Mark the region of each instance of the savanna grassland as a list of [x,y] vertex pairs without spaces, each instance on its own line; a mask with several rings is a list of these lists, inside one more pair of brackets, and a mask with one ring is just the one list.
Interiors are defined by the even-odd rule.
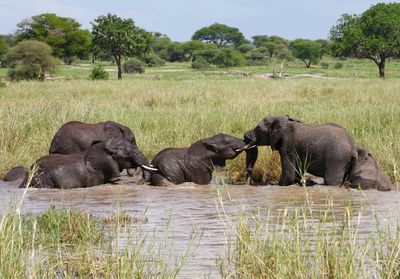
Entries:
[[[38,158],[46,154],[54,134],[63,123],[72,120],[91,122],[111,120],[128,125],[135,134],[139,147],[150,160],[163,148],[174,146],[187,146],[196,140],[222,132],[240,137],[266,115],[289,115],[312,124],[333,122],[344,126],[358,143],[370,150],[378,162],[395,183],[400,180],[400,132],[399,128],[400,114],[400,63],[393,61],[387,65],[387,80],[377,78],[377,69],[371,62],[355,60],[341,61],[332,60],[327,70],[317,66],[307,70],[299,63],[288,65],[286,72],[290,77],[283,79],[266,79],[257,75],[279,71],[279,63],[261,67],[244,67],[227,70],[214,68],[208,71],[194,71],[189,64],[171,64],[157,68],[147,68],[144,75],[124,75],[122,81],[116,81],[115,65],[103,64],[111,74],[110,81],[88,81],[91,64],[86,63],[59,67],[51,81],[7,83],[5,87],[0,87],[0,177],[10,168],[17,165],[29,166]],[[234,225],[234,242],[226,245],[227,257],[216,259],[216,266],[222,278],[367,278],[372,274],[378,278],[397,278],[400,274],[400,237],[398,225],[382,227],[379,212],[372,211],[369,217],[378,229],[367,240],[358,238],[357,220],[361,218],[361,211],[355,211],[351,204],[344,205],[339,215],[327,200],[326,210],[315,212],[308,199],[303,209],[287,211],[277,220],[269,224],[257,213],[243,215]],[[33,278],[176,278],[190,252],[172,261],[162,249],[151,244],[151,239],[129,226],[129,217],[118,211],[110,224],[92,217],[89,212],[82,211],[56,210],[51,208],[38,216],[21,216],[19,209],[2,214],[0,225],[0,274],[2,278],[23,277],[28,274]],[[255,172],[257,179],[266,183],[274,182],[280,174],[279,156],[268,148],[262,148]],[[229,182],[242,182],[244,178],[244,154],[229,163]],[[122,231],[128,235],[128,246],[119,250],[115,248]],[[334,69],[335,63],[343,63],[342,69]],[[313,77],[294,76],[306,73]]]
[[[0,159],[2,163],[0,173],[4,174],[10,168],[17,165],[31,166],[34,160],[47,153],[52,137],[62,124],[71,120],[94,122],[109,120],[120,122],[130,127],[136,135],[139,146],[150,159],[163,148],[174,146],[187,146],[196,140],[222,132],[241,137],[245,131],[253,127],[266,115],[290,115],[309,123],[318,124],[328,122],[338,123],[348,129],[356,142],[368,148],[394,181],[399,180],[400,146],[398,123],[400,119],[400,85],[395,77],[400,74],[400,66],[395,63],[389,64],[387,75],[392,77],[382,81],[368,72],[376,67],[364,61],[363,67],[359,66],[360,75],[369,75],[371,78],[353,78],[350,70],[357,61],[350,61],[347,67],[345,61],[342,69],[327,69],[337,74],[330,74],[318,68],[309,69],[310,73],[321,71],[324,78],[293,77],[281,80],[263,79],[256,75],[263,67],[253,67],[250,72],[245,69],[225,71],[217,69],[204,72],[192,70],[185,63],[157,68],[150,68],[145,75],[125,75],[124,80],[90,81],[77,68],[88,73],[87,64],[69,67],[65,66],[59,69],[64,74],[60,80],[44,82],[29,82],[9,83],[6,88],[1,89],[0,100]],[[265,179],[276,178],[279,173],[278,155],[271,156],[271,151],[262,151],[262,160],[256,164],[258,174],[265,173]],[[231,177],[234,181],[242,179],[244,171],[244,155],[230,163]],[[80,75],[80,79],[71,78],[73,74]],[[291,70],[295,72],[300,69],[300,65]]]

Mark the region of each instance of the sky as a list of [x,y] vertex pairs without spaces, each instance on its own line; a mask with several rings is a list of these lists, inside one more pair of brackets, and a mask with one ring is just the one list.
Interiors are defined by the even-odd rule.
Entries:
[[255,35],[277,35],[289,39],[301,38],[314,39],[326,39],[330,29],[343,13],[354,14],[360,14],[376,3],[394,1],[349,0],[285,0],[281,1],[265,0],[137,0],[6,0],[0,0],[0,34],[6,34],[15,32],[17,23],[29,17],[43,13],[54,13],[60,16],[73,18],[82,24],[83,28],[90,30],[92,21],[98,16],[112,13],[124,18],[132,18],[138,26],[148,31],[159,32],[167,35],[174,41],[188,41],[195,31],[201,28],[217,22],[238,28],[249,39]]

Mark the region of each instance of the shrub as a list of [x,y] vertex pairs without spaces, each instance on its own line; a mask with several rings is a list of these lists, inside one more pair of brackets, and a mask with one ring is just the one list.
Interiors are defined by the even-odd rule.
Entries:
[[335,69],[341,69],[343,66],[343,64],[339,62],[337,62],[334,66]]
[[228,67],[239,66],[244,65],[245,61],[244,56],[239,52],[235,50],[228,48],[222,48],[220,49],[213,49],[197,51],[194,54],[193,61],[197,60],[197,59],[201,58],[211,64],[215,65],[219,67]]
[[105,71],[103,67],[99,65],[96,65],[92,70],[90,75],[90,79],[93,80],[107,80],[109,77],[109,73]]
[[248,65],[256,66],[260,66],[264,65],[268,63],[269,57],[265,48],[256,48],[251,50],[244,56]]
[[227,48],[225,48],[219,50],[213,60],[213,64],[217,65],[219,67],[228,67],[241,66],[245,64],[245,60],[243,55],[239,52],[235,50]]
[[131,58],[131,59],[124,63],[123,65],[123,69],[125,73],[144,73],[145,71],[144,66],[145,66],[143,62],[138,59],[134,58]]
[[42,42],[31,40],[23,41],[11,48],[6,58],[7,64],[9,68],[8,74],[11,80],[45,80],[45,73],[53,73],[56,65],[57,65],[57,60],[52,55],[52,50],[50,46]]
[[203,57],[199,57],[192,61],[191,67],[198,70],[205,70],[209,68],[210,66],[210,65]]
[[322,65],[320,66],[324,69],[328,69],[329,67],[329,63],[323,62],[319,64]]
[[159,66],[163,66],[166,62],[167,61],[163,59],[156,54],[152,53],[145,56],[143,58],[144,63],[149,67]]

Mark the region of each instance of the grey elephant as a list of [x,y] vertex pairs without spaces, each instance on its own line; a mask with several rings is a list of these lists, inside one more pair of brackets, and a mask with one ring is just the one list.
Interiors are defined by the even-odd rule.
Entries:
[[240,153],[248,147],[243,140],[226,134],[219,134],[208,138],[197,141],[187,148],[167,148],[159,152],[152,161],[152,165],[159,170],[156,172],[152,172],[151,181],[151,185],[161,185],[180,184],[186,182],[193,182],[197,184],[208,184],[212,178],[212,173],[215,167],[224,167],[227,159],[234,159]]
[[14,181],[19,179],[23,179],[24,178],[27,171],[27,170],[25,167],[21,166],[16,166],[18,167],[13,167],[13,168],[9,170],[3,178],[3,181],[8,182]]
[[68,189],[82,187],[90,187],[110,182],[119,177],[122,169],[142,166],[148,162],[143,160],[143,157],[138,149],[133,146],[127,139],[121,138],[112,138],[105,141],[95,141],[88,150],[79,153],[71,154],[50,154],[41,158],[36,161],[37,170],[35,171],[30,181],[28,172],[20,187],[53,188],[59,188]]
[[349,187],[355,188],[366,189],[376,189],[380,191],[391,191],[391,183],[389,177],[381,170],[373,157],[369,151],[360,146],[357,146],[357,150],[358,156],[355,166],[352,170],[349,179]]
[[[324,183],[328,185],[341,185],[354,165],[357,158],[357,152],[356,147],[349,133],[342,127],[335,124],[309,125],[288,116],[273,116],[262,119],[255,128],[248,131],[244,134],[244,139],[247,144],[255,146],[271,146],[272,150],[278,150],[280,155],[282,168],[279,185],[291,185],[300,179],[299,164],[310,174],[324,178]],[[253,168],[257,159],[258,151],[256,147],[246,151],[246,175],[251,178]]]
[[[89,149],[93,141],[101,141],[113,138],[124,138],[135,147],[137,148],[136,140],[134,135],[130,128],[115,122],[111,121],[102,122],[94,124],[90,124],[77,121],[71,121],[64,124],[56,133],[50,145],[49,154],[75,154]],[[143,169],[143,181],[149,181],[150,177],[149,169]],[[140,156],[144,166],[148,166],[149,163],[146,157],[138,150],[138,156]],[[134,171],[132,169],[128,169],[128,174],[132,175]]]

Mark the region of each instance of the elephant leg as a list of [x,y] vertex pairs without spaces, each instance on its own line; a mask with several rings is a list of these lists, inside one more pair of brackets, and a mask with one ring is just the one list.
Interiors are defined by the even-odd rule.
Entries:
[[338,167],[337,165],[333,167],[327,167],[325,171],[324,180],[324,184],[327,185],[338,186],[343,184],[343,182],[346,170],[345,167]]
[[175,185],[175,184],[171,182],[164,177],[159,173],[155,173],[151,175],[151,181],[150,185],[157,186],[170,186]]
[[289,160],[291,159],[287,156],[281,156],[282,173],[281,175],[279,183],[280,186],[285,186],[294,184],[294,183],[296,179],[296,174],[294,160]]

